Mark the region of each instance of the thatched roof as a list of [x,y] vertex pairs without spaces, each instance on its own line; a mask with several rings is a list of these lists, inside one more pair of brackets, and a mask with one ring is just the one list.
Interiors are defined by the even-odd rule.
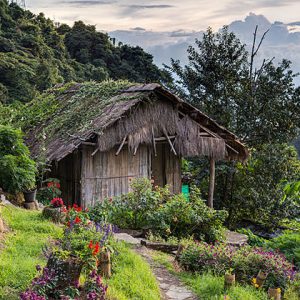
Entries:
[[39,111],[42,105],[46,106],[42,118],[35,118],[35,124],[28,124],[27,141],[32,153],[36,157],[42,154],[50,161],[59,161],[78,148],[83,144],[96,143],[100,151],[106,151],[121,143],[125,138],[129,148],[132,152],[142,143],[154,146],[155,138],[165,137],[169,139],[178,155],[187,156],[206,156],[218,159],[234,159],[244,161],[248,155],[247,149],[238,140],[236,136],[194,107],[180,99],[159,84],[149,84],[137,85],[127,82],[110,82],[95,83],[73,84],[66,87],[60,87],[49,91],[35,103],[30,105],[28,109]]

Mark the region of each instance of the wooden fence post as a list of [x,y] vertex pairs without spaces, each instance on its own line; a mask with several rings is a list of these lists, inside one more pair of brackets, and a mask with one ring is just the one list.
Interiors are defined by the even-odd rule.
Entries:
[[210,160],[210,171],[209,184],[208,201],[208,206],[211,208],[213,208],[213,199],[214,195],[215,177],[215,161],[212,157]]

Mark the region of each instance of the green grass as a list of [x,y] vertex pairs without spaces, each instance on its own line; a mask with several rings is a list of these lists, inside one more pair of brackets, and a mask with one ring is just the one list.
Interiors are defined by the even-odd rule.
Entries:
[[0,299],[11,300],[18,299],[19,293],[27,288],[31,280],[36,274],[35,266],[38,264],[45,265],[45,259],[42,254],[42,248],[48,241],[50,239],[59,237],[62,232],[62,229],[42,217],[40,212],[36,211],[28,211],[23,209],[12,207],[2,207],[1,214],[4,220],[11,230],[5,237],[4,248],[0,250]]
[[230,300],[268,300],[267,295],[265,292],[257,290],[251,286],[245,286],[237,285],[229,290],[225,292],[224,289],[224,277],[217,277],[211,274],[194,274],[186,272],[175,273],[174,268],[169,256],[163,253],[157,252],[153,252],[152,256],[155,262],[159,264],[163,265],[171,272],[176,275],[202,300],[224,300],[224,296],[227,295],[229,296]]
[[113,270],[113,275],[108,282],[108,289],[109,299],[126,300],[160,300],[160,291],[156,280],[151,271],[149,264],[143,260],[140,256],[123,243],[117,243],[117,249],[118,255],[117,255]]

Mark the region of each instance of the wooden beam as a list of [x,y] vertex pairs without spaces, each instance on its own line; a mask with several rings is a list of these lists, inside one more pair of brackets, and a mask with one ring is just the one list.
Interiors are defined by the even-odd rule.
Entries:
[[116,156],[119,155],[119,154],[123,147],[125,143],[127,136],[125,136],[122,141],[122,142],[119,147],[116,153]]
[[155,142],[154,130],[152,126],[152,131],[153,145],[155,158],[157,156],[156,141]]
[[91,146],[95,146],[98,144],[91,142],[83,142],[80,144],[84,145]]
[[99,151],[99,148],[98,148],[90,155],[93,156]]
[[175,149],[168,135],[167,134],[166,132],[165,135],[172,150],[175,155],[177,156],[176,150]]
[[208,199],[208,203],[207,203],[210,208],[213,208],[214,189],[215,185],[215,160],[212,158],[210,158],[210,169],[209,186]]
[[[155,138],[156,143],[157,142],[161,141],[165,141],[168,139],[165,137],[158,137],[160,138]],[[175,138],[175,136],[169,136],[170,140],[171,139]]]

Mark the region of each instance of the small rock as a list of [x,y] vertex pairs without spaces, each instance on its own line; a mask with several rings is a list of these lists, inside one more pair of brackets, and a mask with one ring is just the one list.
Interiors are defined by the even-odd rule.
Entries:
[[130,244],[136,245],[140,244],[140,241],[138,239],[134,238],[128,234],[126,233],[115,233],[114,235],[117,241],[123,241]]

